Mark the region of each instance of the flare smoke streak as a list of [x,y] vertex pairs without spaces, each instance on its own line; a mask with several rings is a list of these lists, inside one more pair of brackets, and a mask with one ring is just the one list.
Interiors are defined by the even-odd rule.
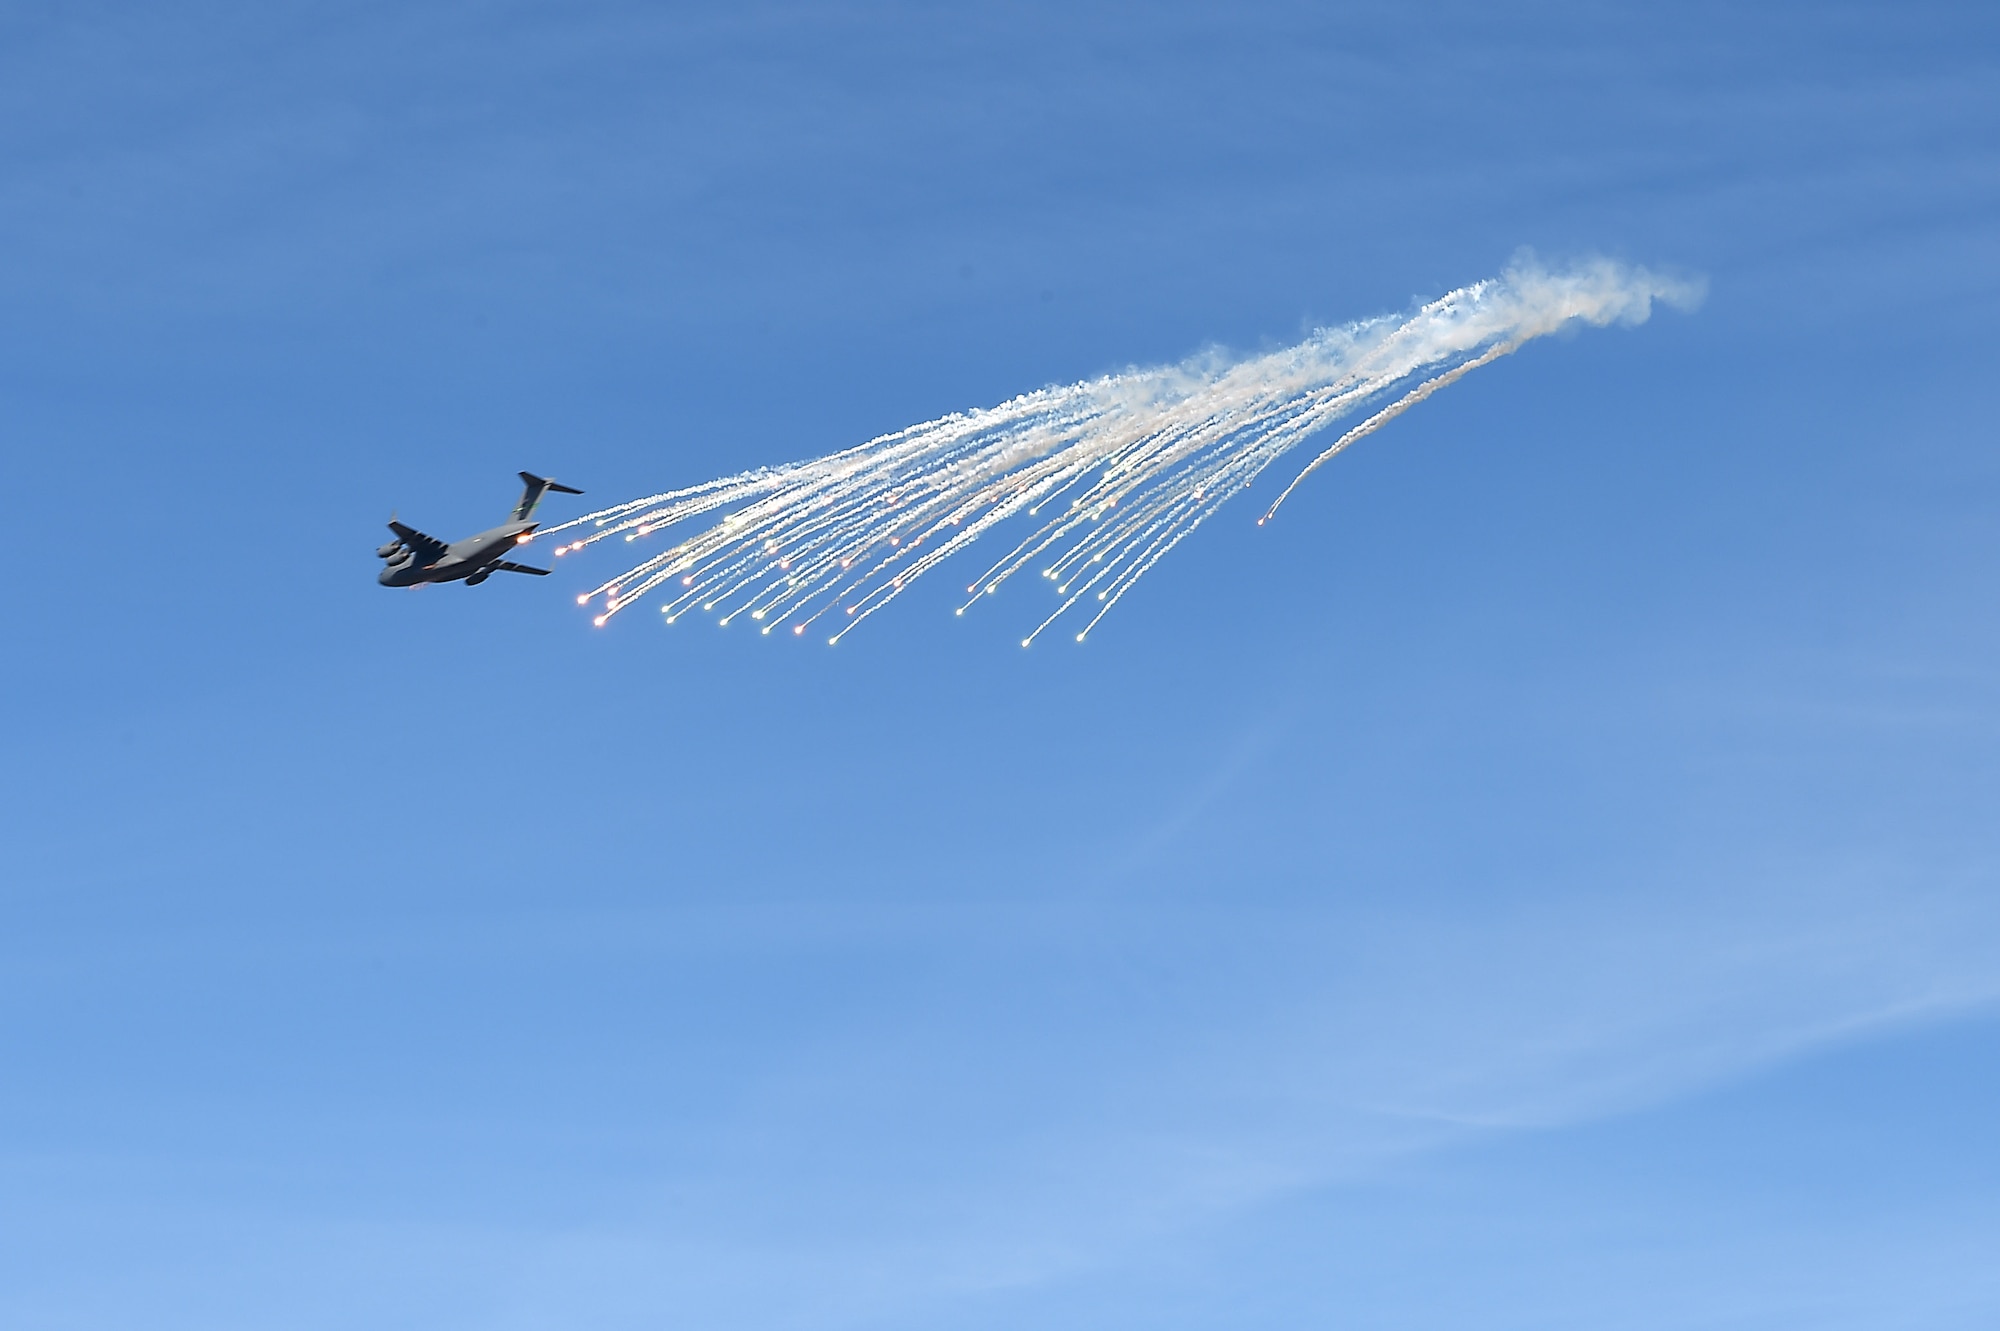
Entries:
[[1335,421],[1361,417],[1296,473],[1259,520],[1268,522],[1300,482],[1332,457],[1445,386],[1541,337],[1569,326],[1643,323],[1655,298],[1686,308],[1700,298],[1698,287],[1600,259],[1553,271],[1522,260],[1499,277],[1456,290],[1408,314],[1318,330],[1297,346],[1241,360],[1210,353],[1174,366],[1121,372],[1078,384],[1037,390],[990,409],[948,415],[819,459],[763,469],[630,501],[549,530],[589,529],[563,542],[558,555],[618,537],[629,543],[660,535],[673,543],[578,599],[604,598],[598,625],[656,593],[669,624],[694,609],[803,636],[815,626],[834,644],[927,573],[1017,516],[1032,522],[1026,534],[967,584],[961,613],[1028,568],[1053,585],[1054,609],[1022,640],[1024,647],[1066,615],[1079,643],[1158,561],[1275,463]]

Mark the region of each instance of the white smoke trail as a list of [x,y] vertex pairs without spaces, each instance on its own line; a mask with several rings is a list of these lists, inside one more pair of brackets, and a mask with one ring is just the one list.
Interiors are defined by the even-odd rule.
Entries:
[[989,409],[946,416],[823,458],[754,471],[616,505],[544,532],[591,528],[556,551],[562,555],[619,535],[628,543],[716,513],[724,514],[578,599],[606,598],[597,625],[658,590],[669,623],[696,606],[727,624],[739,616],[798,634],[835,613],[831,644],[893,600],[925,573],[1017,514],[1044,520],[968,586],[964,610],[1036,561],[1062,600],[1023,641],[1024,646],[1081,602],[1094,610],[1077,641],[1162,557],[1276,461],[1320,428],[1391,397],[1300,470],[1259,521],[1267,521],[1303,479],[1333,456],[1438,390],[1532,340],[1575,324],[1641,323],[1657,298],[1686,309],[1700,300],[1700,287],[1600,258],[1553,271],[1521,258],[1499,278],[1460,288],[1402,318],[1383,317],[1314,333],[1298,346],[1234,362],[1213,353],[1172,367],[1128,371],[1073,385],[1042,389]]

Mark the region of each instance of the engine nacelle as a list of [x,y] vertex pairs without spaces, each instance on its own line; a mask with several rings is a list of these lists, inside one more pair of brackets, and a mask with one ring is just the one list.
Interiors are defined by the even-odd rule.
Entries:
[[395,541],[379,547],[377,551],[378,558],[389,560],[394,558],[403,548],[401,541]]
[[480,569],[467,577],[465,581],[467,586],[475,586],[485,581],[490,575],[491,569]]

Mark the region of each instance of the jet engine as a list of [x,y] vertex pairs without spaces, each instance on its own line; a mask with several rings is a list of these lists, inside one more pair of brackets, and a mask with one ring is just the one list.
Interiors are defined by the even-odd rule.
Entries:
[[378,548],[377,553],[378,557],[385,560],[393,559],[403,548],[401,541],[396,541],[384,545]]
[[477,586],[490,576],[491,569],[483,568],[469,575],[465,580],[467,586]]

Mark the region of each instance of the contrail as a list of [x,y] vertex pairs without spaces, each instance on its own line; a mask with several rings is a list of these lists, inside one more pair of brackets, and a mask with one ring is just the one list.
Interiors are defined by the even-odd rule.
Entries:
[[1600,258],[1553,270],[1521,258],[1499,277],[1450,292],[1403,317],[1386,316],[1317,331],[1297,346],[1242,360],[1211,352],[1174,366],[1132,370],[1029,393],[990,409],[948,415],[822,458],[753,471],[623,503],[546,531],[591,530],[559,546],[559,556],[617,536],[631,542],[670,531],[673,544],[578,598],[582,605],[603,596],[598,625],[658,591],[668,623],[697,608],[726,624],[746,614],[768,634],[779,627],[801,636],[824,619],[830,645],[891,602],[917,579],[1012,517],[1042,520],[967,587],[960,614],[1029,566],[1055,585],[1057,608],[1022,640],[1023,647],[1073,610],[1079,642],[1162,557],[1283,456],[1330,423],[1370,411],[1295,475],[1259,521],[1267,522],[1301,481],[1332,457],[1437,391],[1537,338],[1577,324],[1643,323],[1655,298],[1686,309],[1700,301],[1701,287]]

